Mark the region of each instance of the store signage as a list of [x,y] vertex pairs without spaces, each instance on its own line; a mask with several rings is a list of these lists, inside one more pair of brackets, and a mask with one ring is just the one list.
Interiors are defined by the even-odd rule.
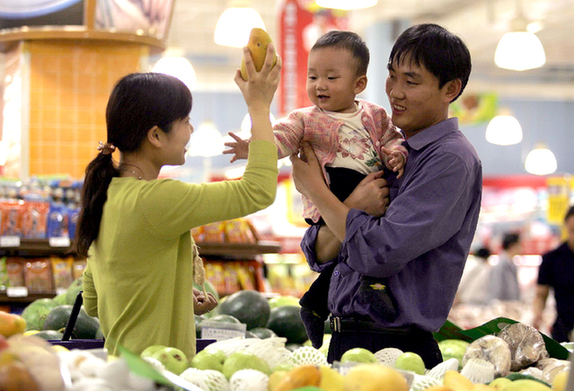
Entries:
[[246,324],[242,323],[230,323],[205,320],[201,322],[201,339],[215,339],[216,341],[220,341],[239,337],[244,339],[246,335]]

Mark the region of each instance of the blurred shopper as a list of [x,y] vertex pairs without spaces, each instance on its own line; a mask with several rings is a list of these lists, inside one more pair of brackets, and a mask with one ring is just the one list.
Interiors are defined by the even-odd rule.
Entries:
[[[246,171],[240,180],[205,183],[190,183],[169,179],[157,179],[163,165],[183,165],[185,160],[187,145],[194,130],[189,117],[192,106],[192,97],[188,88],[176,78],[158,73],[136,73],[122,78],[113,89],[106,111],[107,142],[100,145],[98,154],[87,167],[82,193],[82,203],[74,245],[76,253],[87,258],[87,266],[83,275],[83,296],[86,313],[99,318],[105,339],[105,346],[111,355],[118,355],[119,344],[137,354],[152,345],[162,345],[181,349],[190,360],[196,353],[194,315],[212,310],[218,303],[210,293],[203,297],[193,290],[194,277],[204,277],[197,248],[190,232],[192,228],[214,222],[242,217],[265,208],[274,201],[277,187],[277,152],[269,119],[270,106],[279,81],[281,64],[279,59],[273,68],[270,44],[264,66],[260,72],[256,72],[248,49],[243,49],[250,81],[244,81],[237,70],[235,80],[243,95],[253,122],[252,137]],[[111,158],[116,147],[119,151],[119,165]]]
[[489,288],[489,277],[491,266],[488,260],[492,252],[487,247],[482,247],[477,250],[472,257],[468,259],[459,286],[455,300],[455,304],[487,304],[487,292]]
[[520,235],[516,233],[508,233],[504,235],[502,243],[502,250],[499,255],[498,263],[490,269],[488,286],[486,298],[488,303],[495,300],[504,301],[521,301],[521,294],[518,279],[517,265],[514,262],[514,257],[522,253],[522,245]]
[[567,212],[564,220],[567,235],[566,241],[557,248],[543,255],[542,262],[539,269],[538,282],[534,304],[534,315],[533,324],[535,328],[540,328],[543,320],[542,316],[550,290],[552,287],[556,305],[556,310],[557,316],[551,330],[552,337],[559,342],[565,342],[569,341],[569,334],[574,327],[574,205]]

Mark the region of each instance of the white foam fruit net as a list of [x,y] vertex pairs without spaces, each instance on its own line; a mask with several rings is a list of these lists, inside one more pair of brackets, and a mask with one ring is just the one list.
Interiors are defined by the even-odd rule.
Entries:
[[229,391],[229,383],[226,377],[220,371],[214,370],[202,370],[195,368],[187,368],[180,376],[187,381],[195,385],[205,391]]
[[397,359],[403,352],[402,350],[395,348],[386,348],[376,351],[375,356],[381,364],[393,367]]
[[451,358],[438,364],[427,372],[426,376],[432,377],[438,380],[442,380],[446,371],[451,370],[458,371],[459,363],[458,359],[454,358]]
[[468,360],[462,369],[461,374],[470,380],[474,383],[480,383],[487,384],[494,379],[495,372],[495,368],[493,364],[485,360],[476,358],[473,358]]
[[255,355],[267,362],[270,368],[272,368],[278,365],[288,363],[291,352],[285,348],[286,338],[278,337],[273,337],[264,339],[250,338],[241,338],[240,337],[217,342],[209,345],[210,348],[222,350],[227,356],[238,351],[244,351]]
[[415,374],[414,379],[409,390],[410,391],[421,391],[433,386],[437,386],[442,385],[442,381],[432,377]]
[[289,359],[289,363],[295,366],[310,364],[318,366],[329,366],[325,355],[317,349],[310,346],[302,346],[291,353]]
[[244,369],[236,372],[231,376],[229,384],[230,388],[229,387],[230,391],[268,391],[268,383],[269,377],[265,374],[257,370],[251,369]]

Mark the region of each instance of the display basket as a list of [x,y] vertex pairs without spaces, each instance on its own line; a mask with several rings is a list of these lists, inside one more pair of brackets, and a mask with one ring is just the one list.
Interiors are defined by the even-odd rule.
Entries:
[[[100,349],[104,347],[104,339],[70,339],[83,302],[82,291],[80,291],[77,296],[73,305],[72,310],[66,324],[66,326],[61,340],[49,340],[48,342],[54,345],[60,345],[70,350],[75,349],[87,350],[94,349]],[[210,344],[217,341],[214,339],[196,339],[196,351],[198,352],[202,350]]]

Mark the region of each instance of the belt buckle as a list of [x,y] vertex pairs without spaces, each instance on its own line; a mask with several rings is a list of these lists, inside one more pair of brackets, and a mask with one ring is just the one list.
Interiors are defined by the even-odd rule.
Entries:
[[340,332],[341,330],[341,318],[339,317],[335,317],[331,316],[330,321],[330,326],[333,332]]

